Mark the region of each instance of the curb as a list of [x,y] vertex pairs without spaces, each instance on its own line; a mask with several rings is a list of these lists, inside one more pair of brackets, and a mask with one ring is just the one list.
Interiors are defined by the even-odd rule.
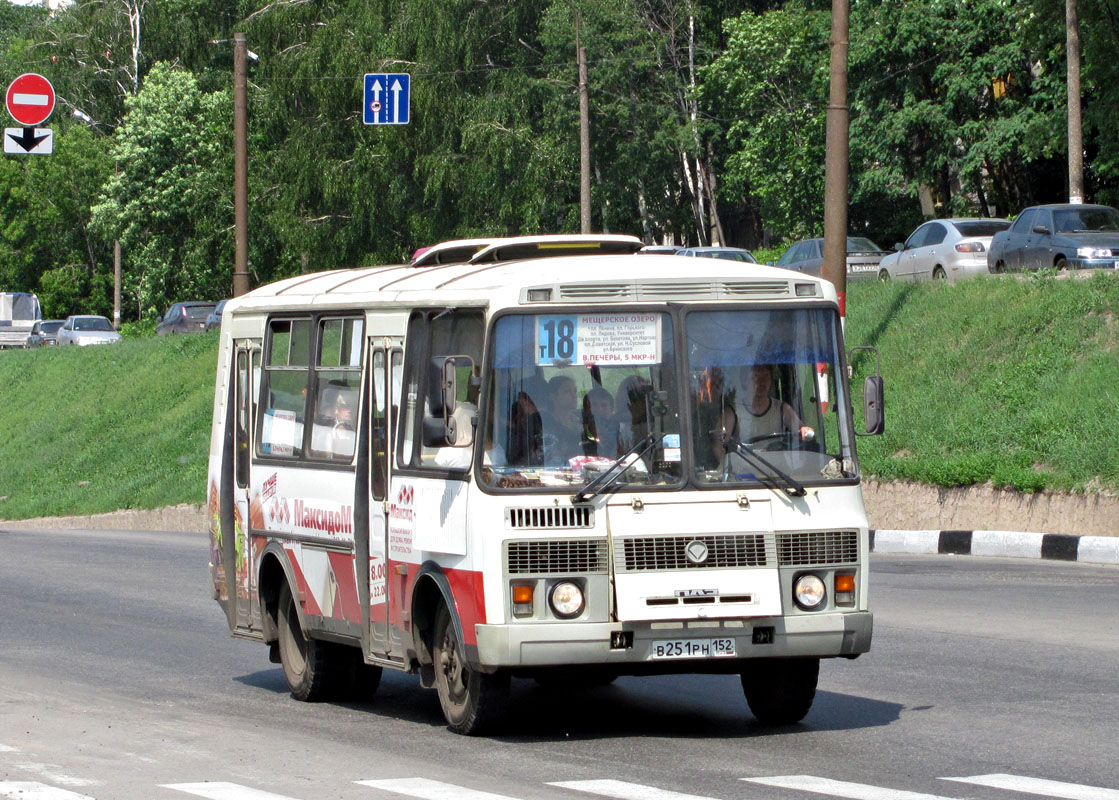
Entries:
[[977,530],[872,530],[870,534],[870,551],[880,553],[934,554],[969,555],[992,557],[1037,558],[1099,564],[1119,564],[1119,537],[1083,536],[1010,531]]

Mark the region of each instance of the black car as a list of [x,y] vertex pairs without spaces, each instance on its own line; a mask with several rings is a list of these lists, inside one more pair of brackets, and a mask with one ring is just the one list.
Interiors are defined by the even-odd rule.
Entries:
[[64,325],[64,320],[38,320],[34,324],[28,334],[24,346],[26,348],[35,348],[47,346],[53,346],[57,344],[57,332]]
[[1108,206],[1081,204],[1052,204],[1025,208],[1009,229],[994,235],[987,257],[988,271],[996,273],[1043,269],[1094,268],[1119,269],[1119,211]]
[[220,328],[222,316],[227,300],[223,298],[207,316],[204,325],[204,330],[209,331]]
[[183,333],[200,332],[205,330],[207,316],[216,308],[217,303],[207,302],[181,302],[173,304],[167,312],[157,319],[156,333],[160,335],[176,333]]
[[[848,236],[846,242],[846,282],[872,280],[877,277],[879,262],[890,253],[884,250],[868,238]],[[797,242],[790,246],[776,263],[778,267],[800,271],[816,277],[821,277],[824,258],[824,239],[819,237]]]

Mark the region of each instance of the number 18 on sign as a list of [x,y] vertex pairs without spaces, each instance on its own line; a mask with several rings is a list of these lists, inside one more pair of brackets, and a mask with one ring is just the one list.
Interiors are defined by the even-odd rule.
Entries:
[[410,113],[410,75],[402,73],[398,74],[368,74],[364,75],[363,122],[369,125],[404,125],[409,123]]

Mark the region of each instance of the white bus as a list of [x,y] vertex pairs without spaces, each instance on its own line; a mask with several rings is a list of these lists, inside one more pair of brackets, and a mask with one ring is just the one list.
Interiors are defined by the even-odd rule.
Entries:
[[[555,685],[609,682],[619,675],[710,672],[739,674],[749,708],[762,723],[790,724],[809,712],[821,658],[854,658],[870,649],[873,619],[867,604],[868,538],[837,294],[829,282],[766,266],[661,255],[596,255],[519,260],[419,268],[403,265],[332,271],[283,280],[228,302],[222,322],[208,479],[213,589],[234,635],[267,643],[295,698],[307,701],[375,691],[384,668],[418,673],[422,688],[435,688],[450,729],[467,735],[483,731],[499,718],[513,676]],[[871,376],[864,391],[866,434],[882,431],[882,379]]]

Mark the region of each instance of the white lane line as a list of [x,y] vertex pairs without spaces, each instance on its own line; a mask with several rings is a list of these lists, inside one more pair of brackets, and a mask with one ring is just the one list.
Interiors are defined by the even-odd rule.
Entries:
[[941,796],[863,784],[840,781],[806,775],[792,775],[761,778],[744,778],[740,780],[764,785],[798,790],[847,798],[851,800],[950,800]]
[[213,800],[295,800],[294,798],[232,783],[231,782],[210,782],[171,784],[163,784],[162,787]]
[[63,789],[36,782],[2,781],[0,785],[0,797],[9,798],[13,800],[94,800],[93,798]]
[[7,745],[0,743],[0,752],[20,752],[17,748]]
[[655,787],[648,786],[610,779],[551,782],[548,785],[614,798],[618,800],[713,800],[706,797],[659,789]]
[[83,787],[95,785],[96,781],[76,777],[57,772],[58,765],[41,763],[19,763],[13,765],[15,768],[31,772],[53,783],[57,783],[72,787]]
[[945,777],[940,780],[951,781],[996,788],[1024,793],[1076,800],[1119,800],[1119,790],[1006,774],[989,774],[966,777]]
[[404,779],[367,780],[354,781],[357,784],[425,800],[518,800],[507,796],[467,788],[426,778],[406,778]]

